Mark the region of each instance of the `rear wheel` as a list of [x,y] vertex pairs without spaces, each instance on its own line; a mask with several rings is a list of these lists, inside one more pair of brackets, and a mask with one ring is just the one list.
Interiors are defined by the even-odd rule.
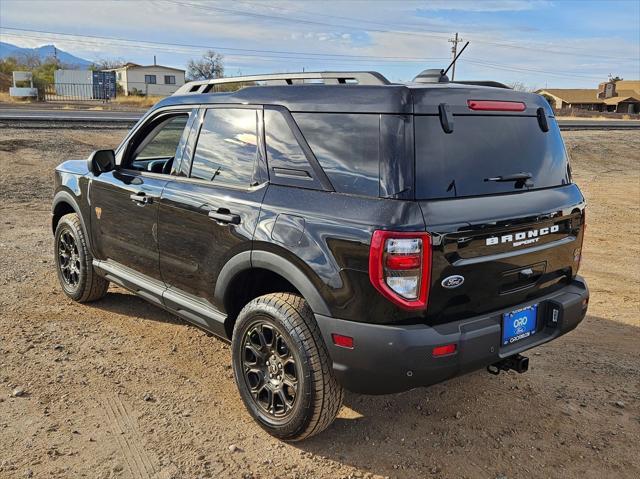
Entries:
[[247,304],[240,313],[234,328],[232,346],[234,374],[243,402],[252,416],[267,432],[280,439],[293,441],[303,439],[319,433],[332,423],[342,404],[343,391],[331,373],[331,363],[311,309],[302,297],[287,293],[277,293],[259,297]]
[[88,243],[77,214],[71,213],[62,217],[57,225],[54,237],[56,267],[59,280],[65,294],[72,299],[79,302],[88,302],[103,298],[107,292],[109,282],[95,273],[92,263],[93,258],[88,248]]

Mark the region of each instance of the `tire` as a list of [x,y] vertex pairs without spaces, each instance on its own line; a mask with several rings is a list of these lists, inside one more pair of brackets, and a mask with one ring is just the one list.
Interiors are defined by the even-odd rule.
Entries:
[[64,292],[68,297],[78,302],[88,302],[100,299],[106,295],[110,283],[95,272],[92,264],[93,258],[88,247],[88,242],[77,213],[71,213],[62,217],[57,225],[54,236],[54,256],[58,278]]
[[331,361],[310,307],[302,297],[288,293],[276,293],[259,297],[248,303],[240,312],[234,328],[232,343],[232,356],[235,379],[242,399],[248,411],[263,429],[277,438],[288,441],[298,441],[320,433],[333,422],[342,405],[343,391],[331,373]]

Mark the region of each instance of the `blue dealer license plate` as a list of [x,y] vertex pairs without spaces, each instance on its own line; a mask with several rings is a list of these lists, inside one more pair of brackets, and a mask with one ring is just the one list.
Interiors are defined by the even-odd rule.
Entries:
[[531,336],[536,333],[537,311],[538,304],[516,310],[509,313],[503,314],[503,323],[502,344],[503,346],[511,344]]

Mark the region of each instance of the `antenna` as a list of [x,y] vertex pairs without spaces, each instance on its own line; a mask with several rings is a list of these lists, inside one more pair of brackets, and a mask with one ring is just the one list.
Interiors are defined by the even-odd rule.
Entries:
[[455,64],[457,60],[467,47],[468,46],[470,42],[467,41],[463,47],[460,51],[445,70],[443,70],[442,75],[446,75],[446,74]]

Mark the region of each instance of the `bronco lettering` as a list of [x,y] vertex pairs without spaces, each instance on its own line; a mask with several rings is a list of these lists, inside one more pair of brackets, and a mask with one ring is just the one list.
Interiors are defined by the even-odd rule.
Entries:
[[553,226],[521,232],[518,232],[514,234],[509,234],[498,237],[495,236],[486,238],[486,245],[488,246],[512,242],[514,247],[523,245],[532,244],[538,242],[540,236],[542,236],[558,232],[560,228],[558,224]]

